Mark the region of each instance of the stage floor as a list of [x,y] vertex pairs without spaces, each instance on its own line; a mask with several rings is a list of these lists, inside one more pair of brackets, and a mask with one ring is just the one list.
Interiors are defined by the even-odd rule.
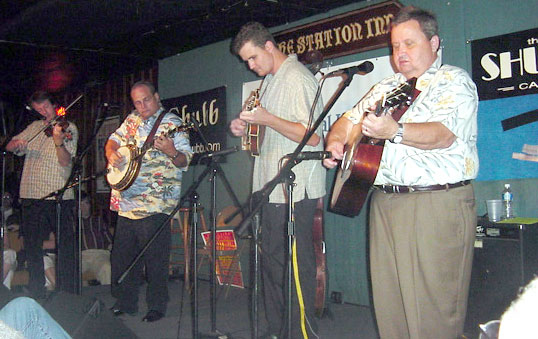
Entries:
[[[169,288],[170,300],[166,317],[154,323],[147,323],[140,321],[147,311],[145,303],[145,285],[141,287],[139,299],[139,313],[135,316],[123,315],[117,318],[139,338],[157,339],[174,338],[193,338],[193,313],[191,309],[191,295],[185,292],[182,280],[178,279],[169,281]],[[320,338],[377,338],[371,314],[370,308],[356,305],[329,303],[326,315],[318,320]],[[216,296],[216,330],[224,335],[220,338],[252,338],[250,319],[249,290],[232,287],[218,286]],[[205,338],[207,334],[213,337],[210,310],[209,283],[205,281],[199,281],[198,294],[198,328],[199,338]],[[103,302],[106,308],[102,312],[111,312],[107,309],[114,304],[114,299],[111,295],[109,286],[91,286],[83,288],[82,297],[94,297]],[[258,334],[261,335],[265,333],[265,317],[263,311],[263,305],[260,301],[258,319],[259,317]]]

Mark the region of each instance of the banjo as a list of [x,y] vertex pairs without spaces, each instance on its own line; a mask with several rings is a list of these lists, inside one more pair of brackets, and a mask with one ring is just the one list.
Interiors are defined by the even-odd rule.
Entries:
[[[106,179],[111,188],[119,191],[123,191],[130,187],[138,176],[143,158],[145,154],[153,145],[154,137],[150,142],[146,142],[140,149],[135,145],[131,144],[120,146],[117,150],[123,157],[121,164],[117,167],[112,166],[111,163],[107,164]],[[192,127],[192,123],[187,123],[176,127],[162,134],[167,137],[172,137],[177,132],[183,131]]]

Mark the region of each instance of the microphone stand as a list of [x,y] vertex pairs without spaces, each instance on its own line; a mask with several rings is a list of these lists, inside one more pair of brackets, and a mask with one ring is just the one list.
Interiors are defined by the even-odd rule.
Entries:
[[[243,220],[235,230],[235,234],[240,238],[244,237],[248,227],[250,224],[252,235],[257,231],[257,227],[252,226],[256,223],[253,223],[255,216],[259,214],[262,207],[265,203],[269,201],[269,196],[276,186],[282,182],[289,182],[289,177],[293,177],[293,172],[290,170],[301,161],[296,159],[310,138],[315,132],[337,100],[343,92],[350,84],[353,78],[353,74],[348,68],[343,74],[347,75],[344,80],[324,108],[322,112],[314,123],[312,127],[308,129],[305,135],[292,154],[286,157],[289,159],[283,166],[279,172],[272,180],[265,184],[263,188],[253,194],[258,194],[260,198],[253,205],[249,214]],[[288,288],[288,338],[290,338],[291,328],[291,284]],[[322,76],[322,80],[334,74],[332,72]],[[319,97],[317,95],[312,107],[315,107]],[[293,228],[289,222],[288,232],[291,233]],[[255,267],[254,275],[258,274],[259,267]],[[253,314],[251,319],[257,319],[257,315]],[[291,275],[291,266],[288,270],[288,275]],[[288,283],[291,283],[291,276],[288,276]],[[253,326],[256,332],[257,322]],[[293,205],[292,201],[288,200],[288,204]],[[288,188],[291,189],[291,184],[288,183]],[[289,239],[294,235],[289,233]],[[321,85],[318,91],[321,92]]]
[[[58,259],[58,263],[64,262],[62,258],[64,249],[62,244],[69,244],[71,239],[64,239],[63,231],[61,235],[61,202],[63,198],[63,194],[69,189],[74,187],[78,188],[76,197],[77,201],[77,226],[73,236],[76,239],[73,251],[74,259],[76,266],[72,276],[64,279],[59,279],[59,289],[65,290],[65,284],[69,278],[72,283],[71,290],[66,291],[80,295],[82,287],[81,270],[81,246],[82,242],[81,238],[82,230],[82,215],[79,207],[81,202],[81,184],[95,179],[100,176],[105,174],[106,170],[92,176],[82,179],[81,174],[83,159],[89,151],[95,138],[97,133],[104,121],[104,116],[96,126],[95,124],[93,132],[88,141],[85,148],[76,156],[72,158],[73,165],[71,173],[63,188],[44,197],[43,200],[51,197],[55,197],[56,203],[56,213],[57,231],[56,244]],[[62,274],[62,267],[59,267],[59,278]],[[101,107],[98,108],[98,116],[101,116]],[[67,204],[68,208],[73,210],[74,206]],[[72,227],[69,221],[66,227]],[[73,211],[68,211],[68,216],[71,215]],[[107,106],[105,106],[105,116],[107,112]],[[83,96],[81,95],[75,102]],[[73,102],[69,107],[73,106]]]
[[2,279],[2,284],[4,279],[4,237],[6,236],[5,231],[6,222],[5,213],[4,199],[5,187],[5,171],[6,167],[5,162],[5,157],[6,153],[5,148],[8,136],[6,130],[4,115],[4,110],[3,101],[0,101],[0,105],[2,121],[2,125],[5,138],[4,143],[1,148],[2,166],[1,189],[0,193],[1,197],[0,207],[1,209],[0,216],[2,219],[0,227],[0,261],[1,267],[0,271]]
[[[117,281],[117,284],[121,284],[125,278],[145,253],[164,228],[169,226],[171,220],[184,204],[186,200],[190,200],[193,196],[197,196],[196,191],[206,176],[211,173],[212,188],[211,215],[211,233],[212,231],[211,242],[212,246],[216,248],[215,234],[216,226],[216,216],[215,212],[216,194],[215,186],[216,180],[216,175],[219,175],[231,197],[235,206],[240,206],[239,201],[233,191],[231,186],[226,178],[222,169],[216,160],[221,157],[239,150],[237,147],[232,150],[226,150],[205,154],[205,158],[209,159],[208,165],[193,184],[187,190],[180,199],[178,203],[168,217],[158,228],[122,274]],[[216,274],[215,269],[215,261],[214,256],[211,261],[212,271],[210,275],[211,313],[211,322],[212,334],[214,333],[216,338],[222,338],[223,334],[217,334],[216,325],[216,307],[214,290],[216,289],[214,282]],[[194,128],[199,135],[207,150],[208,143],[199,128],[197,123],[193,120],[192,124]],[[199,334],[197,327],[198,323],[196,319],[193,328],[193,338],[198,338]],[[193,311],[193,317],[198,317],[197,306],[197,300],[195,295],[196,300]],[[196,250],[196,234],[194,234],[192,248]],[[194,267],[194,273],[198,269]],[[194,256],[197,256],[195,251]]]

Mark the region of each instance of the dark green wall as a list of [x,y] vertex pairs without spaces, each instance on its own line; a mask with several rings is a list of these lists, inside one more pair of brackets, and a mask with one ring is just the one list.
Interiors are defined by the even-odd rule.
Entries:
[[[415,1],[400,1],[405,5],[414,5],[431,10],[438,15],[443,51],[443,62],[464,68],[471,73],[471,60],[470,41],[536,27],[536,13],[538,9],[538,0],[509,1],[503,0],[419,0]],[[226,40],[165,59],[159,62],[159,92],[164,99],[198,92],[226,85],[228,120],[232,120],[241,108],[241,91],[243,82],[257,79],[246,66],[229,52],[230,41]],[[342,292],[345,302],[369,305],[368,293],[366,251],[366,212],[362,211],[360,215],[352,219],[326,212],[325,225],[329,274],[329,290]],[[511,183],[515,193],[516,213],[521,216],[538,217],[538,174],[536,179],[475,182],[476,198],[479,216],[485,213],[484,200],[499,197],[504,182]],[[228,156],[228,163],[222,165],[223,171],[241,202],[245,202],[250,190],[250,174],[252,161],[243,151]],[[319,16],[277,27],[274,32],[378,3],[382,1],[368,1],[346,6]],[[330,60],[333,65],[387,55],[388,49],[381,49]],[[231,204],[230,198],[219,178],[217,184],[217,209]],[[205,167],[195,165],[186,173],[183,184],[185,189],[196,180]],[[210,185],[206,178],[198,190],[202,204],[207,210],[210,205]],[[228,147],[240,144],[238,138],[228,137]],[[335,170],[328,173],[327,186],[330,191]],[[248,259],[246,255],[242,258],[243,268],[247,267]]]

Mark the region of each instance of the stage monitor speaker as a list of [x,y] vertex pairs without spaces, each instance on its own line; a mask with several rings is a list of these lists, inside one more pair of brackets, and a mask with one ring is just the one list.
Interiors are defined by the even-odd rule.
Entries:
[[112,339],[121,338],[136,338],[136,335],[118,319],[114,317],[110,311],[106,309],[104,303],[96,298],[81,296],[64,292],[56,292],[46,301],[42,305],[59,324],[75,339],[81,339],[108,338]]
[[520,291],[538,272],[538,229],[534,227],[526,227],[522,225],[507,224],[502,226],[495,224],[495,228],[491,225],[483,227],[478,234],[475,244],[474,254],[465,328],[465,332],[477,337],[479,330],[478,325],[483,324],[491,320],[497,320],[516,297]]

